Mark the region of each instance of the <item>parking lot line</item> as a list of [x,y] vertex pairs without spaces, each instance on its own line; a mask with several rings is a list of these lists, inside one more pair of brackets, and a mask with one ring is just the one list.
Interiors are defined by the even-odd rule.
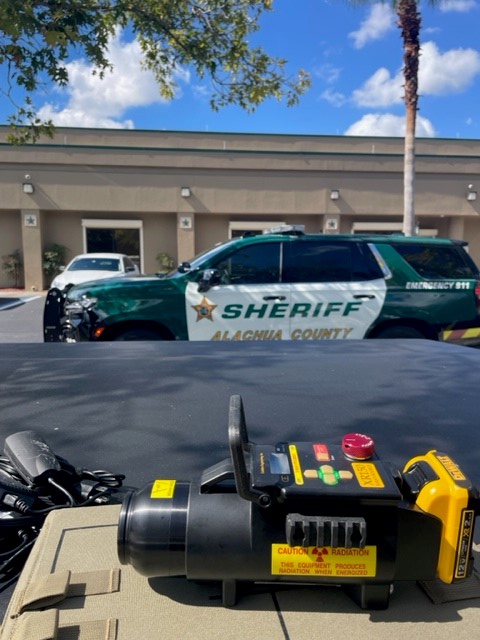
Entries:
[[42,296],[39,295],[34,295],[36,296],[31,296],[15,298],[7,297],[4,298],[0,297],[0,311],[10,309],[21,305],[27,302],[32,301]]

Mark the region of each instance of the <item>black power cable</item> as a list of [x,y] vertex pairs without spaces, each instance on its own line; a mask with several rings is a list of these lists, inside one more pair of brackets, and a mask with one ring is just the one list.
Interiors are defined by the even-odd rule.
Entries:
[[[47,446],[52,466],[51,472],[42,468],[42,474],[32,480],[25,473],[25,469],[30,470],[31,456],[22,460],[18,453],[23,450],[21,446],[6,448],[6,455],[0,457],[0,584],[17,578],[42,527],[44,520],[52,510],[103,504],[115,501],[113,494],[122,487],[125,476],[101,469],[93,471],[85,468],[76,468],[65,459],[53,453],[41,437],[33,432],[22,432],[9,437],[15,446],[18,440],[22,445],[28,438],[27,445],[32,445],[34,451],[40,440],[44,449]],[[14,451],[9,458],[8,451]]]

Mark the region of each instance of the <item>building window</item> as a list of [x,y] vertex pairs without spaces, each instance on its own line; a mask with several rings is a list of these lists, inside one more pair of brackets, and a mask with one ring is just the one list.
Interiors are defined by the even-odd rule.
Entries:
[[[402,233],[403,226],[402,222],[355,222],[352,225],[352,233],[384,234],[397,234]],[[431,237],[436,237],[438,234],[438,230],[431,228],[421,229],[417,226],[417,235]]]

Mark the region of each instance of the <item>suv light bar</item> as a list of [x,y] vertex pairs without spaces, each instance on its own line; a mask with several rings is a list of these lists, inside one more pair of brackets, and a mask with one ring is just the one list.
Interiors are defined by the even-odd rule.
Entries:
[[266,234],[295,235],[305,235],[305,225],[294,224],[296,225],[280,225],[276,227],[271,227],[273,228],[263,230],[263,234],[268,235]]

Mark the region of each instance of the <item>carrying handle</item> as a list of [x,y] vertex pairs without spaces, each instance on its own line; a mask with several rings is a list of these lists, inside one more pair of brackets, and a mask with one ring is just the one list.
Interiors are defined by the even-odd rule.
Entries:
[[242,399],[240,395],[232,395],[230,398],[228,434],[230,451],[233,467],[236,489],[239,496],[260,506],[265,508],[270,506],[272,502],[271,496],[265,492],[252,488],[250,483],[246,460],[246,456],[250,450],[250,444],[248,440],[248,436]]

